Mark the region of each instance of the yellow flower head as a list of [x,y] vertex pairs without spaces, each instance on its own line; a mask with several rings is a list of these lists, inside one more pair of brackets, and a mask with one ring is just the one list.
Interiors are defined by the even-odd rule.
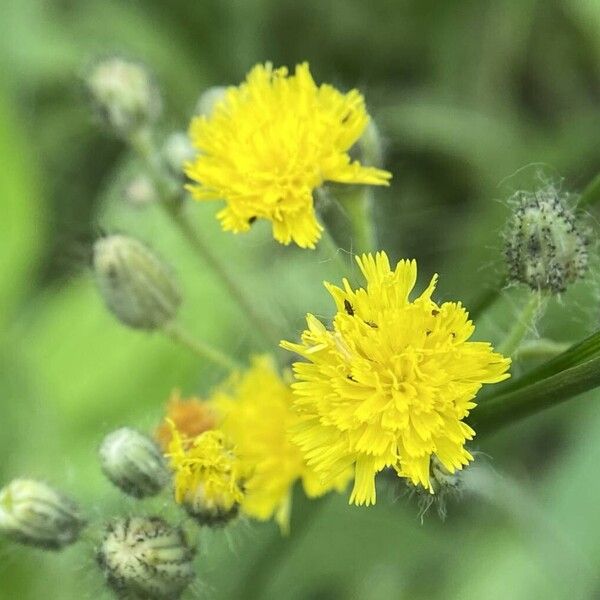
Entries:
[[360,138],[369,121],[362,95],[355,89],[344,95],[330,85],[316,86],[306,62],[297,66],[294,75],[289,75],[286,68],[273,69],[271,63],[255,66],[248,75],[245,84],[229,88],[210,115],[194,118],[190,128],[191,139],[199,154],[195,161],[187,165],[186,174],[198,184],[189,188],[197,200],[224,199],[228,205],[217,214],[225,231],[246,232],[257,217],[272,221],[274,238],[285,245],[293,241],[301,247],[314,248],[322,229],[316,219],[313,203],[313,190],[327,181],[361,184],[386,185],[391,175],[387,172],[351,161],[347,150]]
[[163,450],[167,451],[173,435],[173,429],[171,422],[185,441],[191,445],[193,439],[202,433],[215,427],[215,417],[213,409],[208,402],[203,401],[196,397],[182,398],[179,390],[174,390],[171,395],[167,406],[166,417],[155,430],[154,436]]
[[183,505],[189,513],[202,523],[214,525],[225,523],[236,514],[243,497],[240,473],[240,464],[231,446],[222,431],[216,430],[207,431],[193,439],[191,443],[182,436],[171,421],[172,437],[167,453],[174,476],[175,501]]
[[402,260],[392,272],[385,252],[364,256],[356,259],[368,285],[354,291],[345,279],[342,289],[326,283],[338,309],[330,331],[312,315],[307,316],[308,330],[303,333],[301,345],[282,341],[282,346],[301,355],[310,362],[295,363],[295,408],[302,417],[294,437],[311,467],[326,481],[350,466],[354,466],[355,484],[349,501],[359,505],[376,503],[375,475],[385,467],[393,467],[399,475],[433,493],[430,477],[431,458],[435,457],[452,474],[473,459],[463,445],[476,434],[463,420],[475,405],[473,399],[483,383],[496,383],[506,378],[510,360],[494,352],[489,343],[468,342],[475,328],[460,303],[448,302],[438,305],[431,299],[437,277],[433,278],[427,289],[412,302],[408,297],[416,282],[416,262]]
[[297,422],[297,416],[292,410],[293,394],[289,384],[282,380],[268,355],[254,358],[250,369],[243,374],[234,375],[228,383],[211,398],[220,417],[220,427],[231,441],[240,460],[245,486],[242,510],[251,517],[265,521],[274,516],[282,529],[287,530],[291,505],[291,493],[293,484],[300,478],[308,496],[313,497],[324,493],[333,487],[339,488],[347,482],[349,473],[344,473],[328,486],[321,485],[314,472],[306,466],[301,451],[289,438],[289,429]]

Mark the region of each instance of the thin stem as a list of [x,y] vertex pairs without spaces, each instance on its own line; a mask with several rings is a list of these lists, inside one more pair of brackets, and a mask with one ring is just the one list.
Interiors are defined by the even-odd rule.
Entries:
[[223,263],[211,249],[198,232],[181,211],[175,211],[165,207],[172,221],[182,235],[201,258],[219,277],[223,285],[227,290],[229,294],[248,317],[266,342],[270,345],[279,343],[281,337],[273,325],[257,311],[251,301],[235,279],[231,276]]
[[572,345],[564,342],[558,342],[548,339],[539,339],[522,343],[518,349],[513,354],[513,358],[516,360],[543,358],[553,358],[567,350]]
[[376,245],[376,233],[373,221],[372,210],[373,193],[371,189],[365,186],[364,188],[355,190],[350,194],[346,193],[340,201],[350,220],[353,234],[352,242],[354,251],[358,253],[375,251]]
[[245,291],[229,273],[225,265],[211,249],[183,212],[178,201],[181,191],[177,186],[171,186],[154,145],[150,131],[143,131],[129,140],[130,145],[143,160],[161,199],[161,205],[166,213],[189,244],[200,257],[214,272],[218,276],[232,298],[247,316],[268,345],[279,344],[280,336],[272,323],[256,310],[252,302],[247,296]]
[[600,174],[597,174],[593,180],[589,183],[583,191],[581,195],[577,204],[577,210],[583,210],[596,203],[600,200]]
[[185,347],[201,358],[207,360],[228,370],[244,370],[243,365],[219,350],[206,343],[191,336],[179,325],[173,322],[163,327],[162,331],[175,342]]
[[538,316],[542,300],[539,292],[531,292],[527,302],[504,341],[498,347],[498,352],[506,356],[511,356],[517,350],[523,339],[533,325]]

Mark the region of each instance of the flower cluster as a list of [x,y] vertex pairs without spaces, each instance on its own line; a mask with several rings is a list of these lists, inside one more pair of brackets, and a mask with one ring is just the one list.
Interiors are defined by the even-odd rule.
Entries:
[[[300,450],[291,440],[290,431],[296,424],[298,416],[292,409],[293,395],[290,385],[280,377],[270,356],[254,357],[249,370],[233,374],[204,402],[197,400],[187,401],[189,422],[181,421],[179,427],[171,420],[187,402],[180,400],[170,403],[166,421],[170,424],[171,436],[168,453],[175,475],[175,492],[177,501],[189,506],[189,498],[198,497],[197,489],[201,488],[201,500],[206,503],[206,480],[210,476],[214,488],[219,480],[219,493],[214,494],[212,505],[221,505],[226,513],[233,504],[234,496],[222,495],[222,490],[236,490],[235,501],[247,516],[260,520],[274,518],[284,531],[288,529],[291,504],[291,493],[294,483],[300,479],[307,496],[315,497],[333,489],[342,490],[349,478],[349,470],[325,485],[305,463]],[[185,427],[207,413],[214,415],[213,430],[191,437],[182,433]],[[214,444],[206,445],[209,434],[229,448],[227,457],[236,468],[223,468],[223,452],[215,452]]]

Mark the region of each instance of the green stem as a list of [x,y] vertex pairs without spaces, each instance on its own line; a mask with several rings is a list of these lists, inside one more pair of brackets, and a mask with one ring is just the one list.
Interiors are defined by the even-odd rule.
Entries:
[[478,434],[489,434],[497,429],[556,405],[582,393],[600,386],[600,356],[540,381],[511,392],[501,394],[480,404],[473,412],[468,421]]
[[278,345],[281,337],[273,325],[256,310],[253,303],[246,295],[245,291],[239,286],[237,281],[231,276],[225,266],[200,235],[181,211],[172,210],[165,206],[167,214],[171,217],[172,221],[189,244],[201,258],[219,277],[223,285],[227,290],[229,294],[247,316],[268,345]]
[[600,355],[600,331],[593,334],[584,340],[573,345],[563,353],[534,369],[526,373],[518,379],[510,380],[502,386],[498,394],[489,395],[490,399],[495,396],[519,389],[536,382],[554,375],[588,361]]
[[220,279],[229,294],[247,316],[263,339],[268,345],[279,344],[280,336],[274,326],[260,312],[256,310],[253,303],[247,296],[245,291],[229,273],[226,267],[217,254],[213,252],[197,230],[191,224],[181,209],[179,198],[181,194],[180,188],[171,184],[161,162],[158,152],[155,147],[150,131],[142,131],[129,140],[130,145],[143,160],[161,199],[161,206],[185,239],[199,256],[213,271]]
[[376,249],[377,241],[376,231],[374,225],[372,213],[373,191],[369,188],[365,186],[356,190],[351,194],[344,194],[340,201],[350,220],[353,234],[352,241],[353,251],[357,253],[372,252]]
[[577,204],[577,210],[583,210],[592,205],[600,201],[600,174],[598,174],[588,185],[583,191],[581,195]]
[[499,346],[497,351],[506,356],[511,356],[517,349],[525,336],[531,328],[539,315],[542,300],[539,292],[530,292],[528,300],[519,316],[505,339]]
[[548,339],[540,339],[522,343],[518,349],[514,352],[513,357],[516,360],[543,358],[553,358],[565,352],[570,347],[570,343],[558,342]]
[[181,326],[176,323],[170,323],[163,327],[162,331],[175,342],[187,348],[202,359],[205,359],[228,370],[243,370],[244,366],[224,353],[208,344],[189,335]]

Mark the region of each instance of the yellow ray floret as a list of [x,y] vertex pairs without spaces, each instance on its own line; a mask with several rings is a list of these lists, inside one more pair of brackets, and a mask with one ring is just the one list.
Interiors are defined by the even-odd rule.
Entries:
[[465,442],[473,438],[475,432],[464,420],[475,406],[474,398],[484,383],[496,383],[507,378],[510,360],[495,352],[489,343],[468,341],[475,329],[461,303],[448,302],[438,305],[431,298],[436,282],[436,276],[419,297],[411,301],[409,296],[416,282],[417,269],[415,261],[402,260],[392,271],[386,253],[365,255],[356,259],[367,283],[366,288],[353,290],[346,279],[341,288],[325,283],[335,301],[337,312],[330,330],[311,314],[307,316],[308,329],[302,334],[302,344],[282,342],[282,347],[297,353],[309,361],[295,363],[294,406],[300,418],[293,439],[300,447],[308,463],[325,483],[349,466],[354,469],[355,479],[350,501],[359,504],[375,504],[375,475],[385,467],[393,467],[400,476],[433,492],[430,480],[430,462],[434,455],[451,474],[469,463],[473,457],[465,448]]
[[362,95],[355,89],[344,95],[330,85],[316,86],[306,62],[297,66],[294,75],[289,75],[286,68],[275,69],[269,64],[254,66],[241,86],[229,88],[210,115],[195,118],[190,125],[191,141],[199,153],[196,159],[187,165],[186,173],[196,184],[188,188],[197,200],[226,200],[226,207],[217,214],[225,231],[245,232],[258,217],[271,221],[275,239],[284,244],[294,242],[301,247],[314,248],[323,230],[316,218],[313,202],[313,191],[327,181],[357,184],[386,185],[391,176],[388,172],[351,161],[348,151],[364,132],[369,120]]
[[307,467],[299,448],[290,440],[289,431],[296,423],[298,417],[292,410],[293,395],[290,386],[279,375],[270,356],[254,357],[250,369],[244,373],[234,375],[221,390],[212,396],[211,401],[219,418],[219,426],[235,446],[236,453],[240,460],[242,473],[245,483],[245,491],[242,507],[243,512],[256,519],[264,520],[274,517],[284,531],[288,529],[292,487],[297,480],[301,480],[306,493],[312,497],[320,495],[333,488],[339,489],[347,483],[350,473],[346,472],[324,485],[320,483],[312,470]]
[[174,474],[175,501],[184,505],[188,511],[196,516],[213,514],[214,516],[228,513],[238,505],[243,499],[241,480],[240,463],[224,433],[218,430],[207,431],[189,441],[179,432],[171,420],[172,434],[167,455]]

